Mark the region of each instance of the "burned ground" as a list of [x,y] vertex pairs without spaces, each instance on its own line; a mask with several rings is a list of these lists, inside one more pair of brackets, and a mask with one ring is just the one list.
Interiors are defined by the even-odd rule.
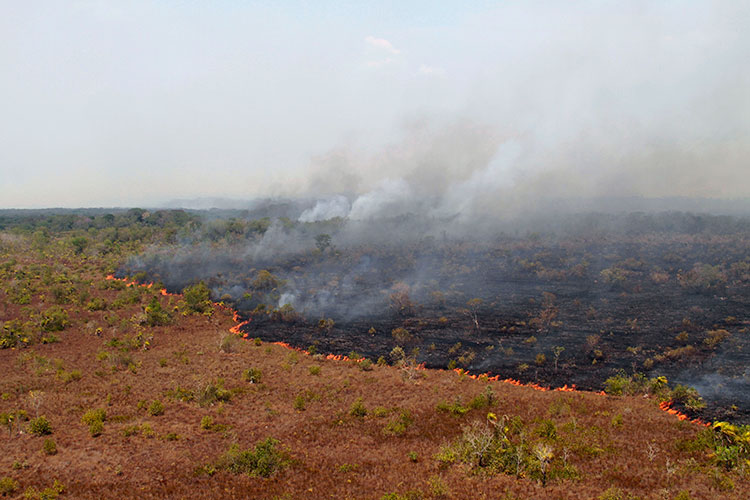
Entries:
[[[183,246],[156,250],[130,262],[121,273],[147,272],[146,280],[160,280],[173,290],[204,279],[216,297],[234,305],[251,322],[242,328],[249,335],[339,354],[355,351],[376,359],[387,355],[393,347],[419,348],[418,359],[429,367],[444,368],[449,365],[554,386],[570,385],[599,390],[607,379],[617,373],[663,375],[681,384],[698,385],[709,406],[696,414],[708,419],[721,418],[749,421],[750,407],[746,362],[750,346],[747,313],[750,302],[750,231],[744,219],[668,214],[655,218],[634,215],[618,219],[590,218],[588,226],[580,219],[557,231],[512,236],[506,233],[480,239],[432,236],[428,230],[410,237],[394,232],[392,241],[380,241],[380,227],[363,244],[353,238],[345,223],[333,232],[331,247],[314,248],[315,225],[288,226],[270,238],[265,235],[215,246]],[[259,273],[269,272],[273,282],[259,284]]]

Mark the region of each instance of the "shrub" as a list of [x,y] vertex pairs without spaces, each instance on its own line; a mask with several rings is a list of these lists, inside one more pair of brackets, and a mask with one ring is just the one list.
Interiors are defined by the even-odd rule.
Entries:
[[0,349],[11,348],[16,347],[20,342],[28,341],[28,337],[26,337],[24,325],[18,320],[12,320],[4,323],[0,332]]
[[401,345],[406,344],[412,341],[413,337],[409,331],[402,327],[394,328],[391,333],[393,338],[397,343]]
[[727,330],[723,329],[719,329],[717,330],[711,330],[706,333],[706,338],[702,341],[708,348],[712,349],[716,348],[719,344],[728,338],[730,334]]
[[57,453],[57,449],[56,444],[52,439],[45,439],[44,443],[43,444],[43,450],[45,454],[50,455],[54,455]]
[[154,400],[150,405],[147,410],[150,415],[155,416],[159,416],[163,414],[164,412],[164,407],[161,401],[157,400]]
[[383,433],[387,435],[400,436],[404,434],[408,428],[413,422],[413,418],[411,414],[408,410],[402,410],[399,414],[397,418],[388,422],[383,431]]
[[89,426],[89,431],[92,437],[99,436],[103,430],[103,423],[106,419],[106,411],[103,409],[90,409],[83,415],[81,420],[84,424]]
[[321,367],[318,365],[311,365],[309,368],[309,373],[316,376],[320,374],[321,370]]
[[253,368],[249,368],[243,372],[243,379],[247,382],[254,384],[256,383],[260,383],[262,377],[262,373],[260,369]]
[[52,433],[52,426],[48,420],[45,416],[41,416],[30,420],[28,426],[31,433],[38,436],[47,435]]
[[183,289],[183,298],[188,312],[200,314],[209,313],[213,310],[210,298],[210,291],[203,281],[195,285],[187,287]]
[[145,308],[146,322],[149,326],[161,326],[171,324],[172,319],[170,314],[162,308],[161,304],[157,298],[153,297],[149,305]]
[[96,437],[100,435],[103,431],[103,429],[104,425],[102,421],[94,421],[96,422],[92,422],[89,426],[89,431],[92,437]]
[[232,391],[223,388],[224,383],[222,379],[219,379],[214,382],[210,382],[196,395],[196,399],[200,406],[205,406],[212,405],[218,402],[230,401],[232,395]]
[[210,430],[213,428],[214,424],[213,417],[207,415],[201,418],[201,428],[205,430]]
[[462,416],[468,412],[469,408],[463,405],[460,399],[457,397],[453,403],[448,403],[444,401],[440,402],[435,408],[439,411],[449,413],[455,416]]
[[361,417],[365,417],[368,413],[366,408],[363,403],[362,398],[358,398],[351,406],[349,412],[350,416]]
[[58,306],[53,306],[42,313],[40,328],[45,332],[63,331],[70,323],[68,313],[67,311]]
[[605,382],[605,392],[608,394],[620,396],[624,393],[625,389],[628,387],[630,380],[623,375],[617,375],[607,379]]
[[97,297],[93,299],[87,303],[86,308],[90,311],[99,311],[106,310],[107,304],[105,300]]
[[216,463],[216,468],[229,471],[236,474],[244,474],[268,478],[276,472],[284,469],[292,463],[291,458],[285,450],[279,449],[279,441],[269,437],[255,445],[254,449],[241,450],[237,444],[233,444],[230,448]]
[[469,403],[469,407],[473,409],[478,409],[486,407],[490,407],[494,405],[497,401],[496,396],[491,386],[487,385],[484,392],[478,395]]
[[298,395],[295,397],[294,404],[294,409],[300,411],[304,411],[306,406],[306,401],[304,396],[302,395]]
[[10,477],[3,477],[0,481],[0,495],[5,496],[11,495],[16,492],[19,487],[19,483],[14,479]]
[[374,407],[373,414],[374,416],[380,418],[384,417],[388,415],[388,411],[385,407],[379,406],[375,408]]
[[539,423],[535,430],[536,434],[543,438],[554,440],[557,438],[557,431],[555,423],[551,420],[547,419],[542,419]]

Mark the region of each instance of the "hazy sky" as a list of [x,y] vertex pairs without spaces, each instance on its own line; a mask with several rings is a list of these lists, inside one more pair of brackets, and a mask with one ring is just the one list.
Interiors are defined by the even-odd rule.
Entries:
[[212,196],[238,198],[307,192],[383,192],[440,194],[456,205],[509,190],[547,194],[750,197],[750,3],[743,1],[592,1],[410,2],[90,1],[0,1],[0,207],[156,205],[170,199]]

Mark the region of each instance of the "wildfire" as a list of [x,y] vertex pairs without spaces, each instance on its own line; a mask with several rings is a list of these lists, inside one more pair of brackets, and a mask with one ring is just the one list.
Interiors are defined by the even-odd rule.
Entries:
[[[516,386],[529,388],[540,391],[577,392],[575,384],[554,388],[547,387],[534,383],[524,383],[516,379],[508,378],[501,380],[499,375],[491,375],[487,373],[477,375],[460,368],[452,370],[460,375],[474,380],[499,381]],[[667,413],[677,416],[680,421],[688,421],[694,424],[707,427],[712,425],[699,419],[691,419],[685,414],[672,407],[672,401],[659,403],[659,408]],[[231,334],[242,335],[246,340],[250,335],[241,331],[242,327],[250,323],[252,319],[242,320],[237,310],[232,310],[235,325],[228,330]],[[144,284],[134,281],[130,281],[126,278],[117,278],[111,274],[104,279],[124,282],[129,287],[137,286],[150,289],[154,286],[153,282]],[[362,362],[365,358],[353,359],[345,355],[327,354],[325,360]],[[305,355],[310,355],[309,351],[291,345],[285,342],[280,341],[272,343],[288,349],[294,350]],[[163,287],[160,291],[161,296],[180,296],[180,294],[170,293]],[[215,306],[225,308],[224,303],[214,303]],[[419,369],[425,369],[425,364],[422,363],[415,368]],[[594,393],[603,396],[607,394],[603,391]]]
[[680,421],[688,421],[694,424],[703,426],[710,427],[710,423],[706,423],[699,419],[690,419],[688,416],[673,408],[672,407],[672,401],[664,401],[659,404],[659,407],[661,410],[673,415],[677,416]]
[[229,329],[229,332],[234,334],[241,335],[245,338],[249,338],[249,334],[245,333],[244,335],[242,331],[241,332],[241,328],[251,322],[251,319],[249,319],[242,321],[237,311],[233,311],[233,320],[237,324]]

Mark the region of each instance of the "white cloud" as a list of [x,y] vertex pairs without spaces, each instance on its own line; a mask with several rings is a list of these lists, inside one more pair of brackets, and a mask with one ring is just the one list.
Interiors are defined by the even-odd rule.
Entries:
[[365,41],[369,47],[375,49],[384,51],[397,56],[400,52],[400,50],[394,47],[392,43],[386,39],[378,38],[371,36],[366,36]]

